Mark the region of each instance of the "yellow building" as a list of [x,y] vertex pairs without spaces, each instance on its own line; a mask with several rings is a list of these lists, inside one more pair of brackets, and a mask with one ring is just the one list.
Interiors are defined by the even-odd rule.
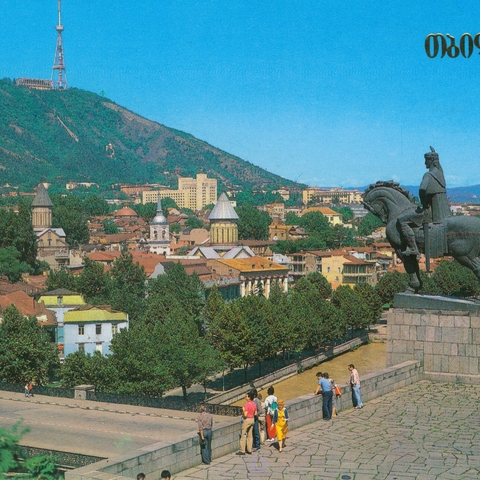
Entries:
[[330,225],[334,226],[339,224],[343,224],[341,214],[328,207],[312,207],[302,211],[301,216],[311,212],[319,212],[323,214],[327,219]]
[[169,197],[173,199],[180,208],[187,208],[196,211],[200,210],[207,205],[216,203],[217,199],[217,180],[208,178],[206,174],[197,174],[195,179],[188,177],[180,177],[178,180],[178,190],[170,190],[146,191],[142,192],[142,203],[157,203],[158,197],[163,198]]

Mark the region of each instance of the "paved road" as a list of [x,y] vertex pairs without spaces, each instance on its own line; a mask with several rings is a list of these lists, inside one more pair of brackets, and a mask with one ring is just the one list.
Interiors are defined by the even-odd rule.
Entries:
[[456,480],[479,480],[480,473],[480,386],[437,384],[423,381],[367,403],[362,410],[347,410],[328,423],[321,421],[292,431],[288,437],[286,449],[280,454],[273,445],[263,446],[260,451],[249,456],[228,455],[214,460],[211,465],[188,470],[174,476],[175,480],[205,479],[210,480],[246,479],[265,480],[311,480],[330,479],[353,480],[431,480],[435,479]]
[[[23,445],[91,455],[106,458],[121,454],[129,453],[134,449],[157,443],[161,444],[164,438],[169,440],[179,434],[197,431],[196,413],[123,405],[67,399],[36,395],[32,398],[25,398],[24,394],[0,391],[0,426],[8,428],[23,418],[23,425],[32,429],[19,442]],[[215,416],[215,422],[219,424],[229,420],[229,418]]]

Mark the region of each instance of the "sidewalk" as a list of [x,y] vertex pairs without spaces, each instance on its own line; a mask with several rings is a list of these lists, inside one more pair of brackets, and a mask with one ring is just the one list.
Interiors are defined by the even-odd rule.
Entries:
[[[195,434],[197,430],[197,413],[128,405],[123,405],[37,395],[27,399],[23,393],[0,391],[0,424],[7,429],[22,419],[22,426],[31,429],[21,439],[20,444],[22,445],[107,458],[130,453],[134,450],[154,444],[171,444],[171,439],[183,434]],[[215,415],[215,424],[220,425],[231,422],[231,418]]]
[[432,480],[436,479],[455,480],[479,480],[480,474],[480,385],[435,384],[427,381],[422,381],[367,403],[362,410],[348,410],[340,413],[338,417],[329,422],[317,422],[293,431],[288,435],[287,445],[282,453],[278,452],[276,445],[266,444],[259,452],[245,456],[230,455],[216,459],[208,466],[203,465],[174,475],[175,480],[205,479],[210,480],[244,479],[267,480],[310,480],[331,479],[354,480]]

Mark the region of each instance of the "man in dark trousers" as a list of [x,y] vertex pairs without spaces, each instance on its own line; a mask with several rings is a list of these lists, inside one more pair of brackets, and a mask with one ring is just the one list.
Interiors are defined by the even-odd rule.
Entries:
[[213,418],[211,414],[206,411],[206,408],[203,404],[200,408],[200,414],[198,418],[198,433],[200,437],[200,440],[202,463],[209,465],[211,461],[211,450],[212,434]]

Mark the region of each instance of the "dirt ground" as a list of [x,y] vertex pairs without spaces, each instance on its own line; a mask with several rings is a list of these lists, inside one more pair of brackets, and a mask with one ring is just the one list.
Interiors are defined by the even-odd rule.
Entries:
[[[328,372],[329,376],[335,380],[337,384],[344,385],[348,382],[350,375],[347,365],[353,363],[358,371],[361,379],[362,375],[372,373],[386,368],[386,343],[371,343],[360,347],[356,350],[350,351],[318,365],[295,376],[273,384],[275,390],[275,394],[278,398],[286,401],[315,391],[317,384],[316,374],[318,371],[323,372]],[[267,389],[260,391],[264,400],[267,395]],[[241,406],[246,402],[242,400],[232,405]]]

